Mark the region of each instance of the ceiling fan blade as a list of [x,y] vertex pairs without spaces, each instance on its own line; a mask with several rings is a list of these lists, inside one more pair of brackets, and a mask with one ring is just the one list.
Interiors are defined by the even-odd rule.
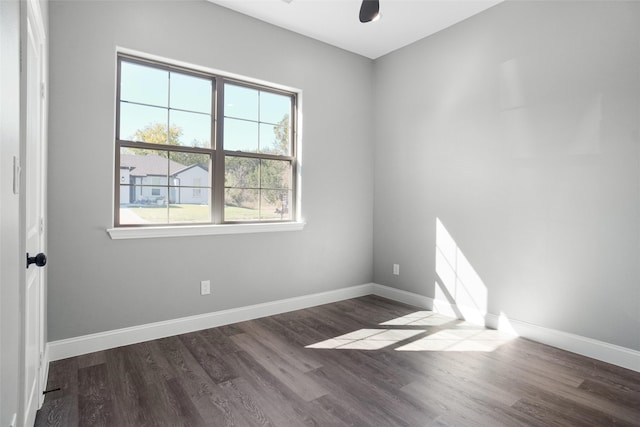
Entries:
[[363,0],[360,10],[359,17],[360,22],[363,23],[370,22],[374,20],[379,17],[379,0]]

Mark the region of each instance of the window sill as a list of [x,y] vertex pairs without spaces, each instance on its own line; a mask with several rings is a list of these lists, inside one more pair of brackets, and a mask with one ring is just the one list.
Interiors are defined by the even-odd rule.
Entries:
[[304,228],[305,222],[288,222],[286,223],[268,223],[262,224],[258,223],[246,224],[197,225],[193,226],[133,227],[110,228],[106,230],[112,240],[129,239],[176,237],[214,235],[239,234],[271,232],[300,231]]

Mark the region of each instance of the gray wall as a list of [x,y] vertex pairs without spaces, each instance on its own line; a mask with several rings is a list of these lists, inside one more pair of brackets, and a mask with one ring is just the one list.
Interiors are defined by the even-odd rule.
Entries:
[[[473,269],[460,276],[459,286],[476,273],[487,288],[488,312],[634,349],[640,350],[640,46],[640,2],[522,2],[506,2],[442,32],[375,61],[376,123],[374,233],[374,282],[433,297],[447,279],[436,274],[436,217],[441,221]],[[391,275],[393,262],[401,264],[400,276]]]
[[[49,290],[48,301],[49,341],[313,293],[371,282],[372,276],[372,254],[373,154],[371,148],[372,132],[366,129],[372,114],[370,88],[372,77],[371,61],[202,1],[104,2],[53,1],[50,5],[51,48],[49,194]],[[118,46],[303,89],[304,105],[303,182],[302,191],[303,215],[308,225],[302,232],[296,232],[113,241],[104,231],[111,226],[114,143],[115,51]],[[210,278],[213,295],[199,296],[199,282]]]
[[[53,340],[323,291],[372,281],[439,299],[448,279],[436,274],[436,217],[444,226],[471,267],[460,274],[458,285],[470,285],[469,277],[478,276],[486,288],[487,312],[640,350],[640,150],[639,146],[640,92],[640,2],[506,2],[449,29],[373,62],[204,2],[52,2],[51,7],[51,54],[49,340]],[[303,213],[308,225],[303,232],[187,238],[111,241],[105,232],[111,222],[115,60],[116,45],[300,88],[304,91]],[[213,295],[201,298],[198,287],[200,279],[212,279]],[[400,276],[391,275],[393,262],[401,265]],[[377,128],[368,131],[372,117]]]

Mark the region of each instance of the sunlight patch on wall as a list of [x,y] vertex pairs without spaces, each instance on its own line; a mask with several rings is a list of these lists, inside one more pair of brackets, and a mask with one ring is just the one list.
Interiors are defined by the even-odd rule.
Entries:
[[456,319],[462,316],[454,310],[455,306],[451,305],[454,303],[448,301],[448,299],[437,280],[434,284],[435,293],[435,297],[433,303],[433,310],[441,315],[446,316],[452,317]]
[[487,309],[488,291],[484,283],[471,264],[465,256],[454,239],[442,223],[439,218],[436,218],[436,272],[441,282],[436,284],[435,295],[435,300],[443,301],[456,306],[465,320],[484,326]]
[[498,318],[496,325],[491,325],[498,330],[515,336],[520,336],[514,327],[513,327],[511,322],[505,313],[501,312]]

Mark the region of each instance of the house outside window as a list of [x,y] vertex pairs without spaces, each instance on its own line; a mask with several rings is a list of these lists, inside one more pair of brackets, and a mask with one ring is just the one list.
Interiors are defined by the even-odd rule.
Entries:
[[116,142],[115,227],[129,226],[244,223],[289,222],[296,220],[296,93],[172,65],[124,55],[118,55],[118,76]]
[[200,198],[202,194],[201,193],[201,187],[200,189],[201,183],[201,179],[199,178],[194,178],[193,181],[194,188],[193,189],[192,196],[195,198]]

